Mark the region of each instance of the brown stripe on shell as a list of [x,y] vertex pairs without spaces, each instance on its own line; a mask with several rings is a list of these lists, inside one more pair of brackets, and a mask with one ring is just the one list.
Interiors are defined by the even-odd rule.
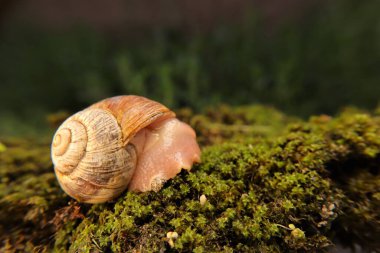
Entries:
[[59,169],[55,168],[55,171],[59,182],[62,188],[67,194],[75,199],[80,202],[85,202],[89,203],[88,200],[94,197],[96,198],[98,190],[101,188],[95,185],[94,185],[87,181],[80,178],[76,178],[74,179],[69,175],[65,175],[61,173],[60,173]]
[[95,203],[101,203],[114,198],[122,193],[124,189],[107,189],[102,186],[99,186],[92,183],[79,177],[72,178],[71,176],[62,174],[57,170],[56,172],[59,179],[60,184],[62,188],[67,194],[75,199],[80,202],[90,203],[94,204]]
[[[101,182],[96,182],[96,175],[92,175],[92,177],[85,179],[78,175],[74,173],[70,174],[65,174],[60,172],[59,168],[55,167],[55,171],[60,185],[67,194],[75,199],[80,202],[96,204],[94,203],[101,203],[113,199],[121,194],[125,189],[127,185],[119,186],[120,182],[128,182],[128,181],[123,174],[117,175],[110,177],[108,182],[105,181]],[[136,159],[136,154],[133,145],[127,145],[127,153],[131,155],[131,159]],[[124,172],[128,172],[127,168]]]
[[[131,178],[135,168],[137,160],[136,150],[132,144],[127,146],[123,145],[123,135],[116,118],[110,111],[96,108],[90,108],[77,113],[64,122],[61,129],[70,129],[72,136],[68,151],[61,156],[54,155],[54,148],[52,151],[52,156],[58,181],[67,194],[81,202],[94,203],[100,203],[114,198],[125,190]],[[82,126],[86,126],[85,131]]]
[[173,112],[163,105],[159,103],[149,99],[138,96],[131,95],[127,96],[119,96],[106,99],[99,102],[89,107],[90,108],[95,108],[104,109],[110,111],[116,118],[119,125],[121,126],[123,134],[123,143],[126,145],[135,134],[142,129],[156,121],[165,119],[175,117],[175,113]]

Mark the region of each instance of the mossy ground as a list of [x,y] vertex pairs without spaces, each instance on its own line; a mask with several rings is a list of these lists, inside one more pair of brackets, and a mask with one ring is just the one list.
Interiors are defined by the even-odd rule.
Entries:
[[[179,111],[179,117],[188,122],[196,129],[202,148],[202,163],[195,166],[190,173],[184,171],[174,179],[167,182],[161,191],[139,194],[127,192],[113,202],[96,205],[81,204],[72,200],[61,191],[54,176],[50,159],[49,142],[3,138],[0,147],[0,251],[10,252],[25,251],[47,252],[53,250],[61,252],[220,252],[321,252],[329,250],[334,241],[340,240],[348,246],[359,245],[365,249],[380,252],[380,138],[380,119],[379,110],[372,114],[352,109],[347,110],[335,118],[324,115],[313,117],[306,121],[286,116],[271,108],[256,106],[234,108],[223,106],[212,109],[201,115],[195,115],[189,110]],[[178,232],[178,238],[166,238],[169,231]],[[207,200],[201,203],[200,198],[204,194]]]

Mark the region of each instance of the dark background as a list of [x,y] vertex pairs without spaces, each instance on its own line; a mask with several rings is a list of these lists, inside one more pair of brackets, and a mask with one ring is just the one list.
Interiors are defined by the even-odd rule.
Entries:
[[322,1],[286,0],[257,1],[239,0],[162,0],[158,1],[138,0],[115,0],[111,1],[91,0],[1,0],[0,5],[0,135],[42,133],[47,126],[45,118],[47,114],[63,110],[75,112],[102,98],[123,94],[139,94],[159,101],[172,108],[189,107],[198,112],[208,106],[223,103],[237,105],[258,103],[272,105],[284,112],[303,117],[313,114],[334,114],[345,106],[351,105],[366,109],[372,109],[378,105],[380,100],[380,0],[364,1],[345,0]]

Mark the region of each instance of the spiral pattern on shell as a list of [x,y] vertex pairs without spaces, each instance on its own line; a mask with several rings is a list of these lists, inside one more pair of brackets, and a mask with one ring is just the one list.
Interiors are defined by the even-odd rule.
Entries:
[[106,110],[98,109],[86,109],[68,118],[58,129],[53,139],[52,148],[52,157],[56,174],[62,188],[72,197],[79,201],[91,203],[103,202],[113,198],[125,190],[132,175],[136,162],[136,153],[132,145],[123,146],[123,135],[119,125],[116,119],[111,113]]
[[66,174],[71,172],[78,164],[84,155],[86,149],[87,143],[87,134],[85,126],[79,121],[75,120],[68,120],[57,132],[54,137],[52,147],[52,156],[56,165],[58,170],[62,173]]

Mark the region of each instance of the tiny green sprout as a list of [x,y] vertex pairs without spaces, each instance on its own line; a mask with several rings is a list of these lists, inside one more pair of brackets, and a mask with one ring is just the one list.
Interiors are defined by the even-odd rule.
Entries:
[[174,231],[169,231],[167,234],[167,238],[172,239],[177,239],[178,237],[178,233]]
[[204,206],[205,205],[207,201],[207,197],[203,194],[202,194],[199,199],[201,205]]
[[178,237],[178,233],[174,231],[175,232],[171,231],[167,233],[168,242],[171,248],[175,247],[174,246],[174,239],[175,241]]
[[295,230],[292,230],[291,234],[294,238],[299,239],[305,238],[305,234],[301,229],[297,228],[293,229]]
[[7,149],[7,148],[4,144],[0,142],[0,153],[6,151]]
[[297,239],[300,239],[305,238],[305,234],[304,233],[301,229],[297,228],[296,228],[294,224],[289,224],[288,226],[291,231],[292,238],[293,237]]

